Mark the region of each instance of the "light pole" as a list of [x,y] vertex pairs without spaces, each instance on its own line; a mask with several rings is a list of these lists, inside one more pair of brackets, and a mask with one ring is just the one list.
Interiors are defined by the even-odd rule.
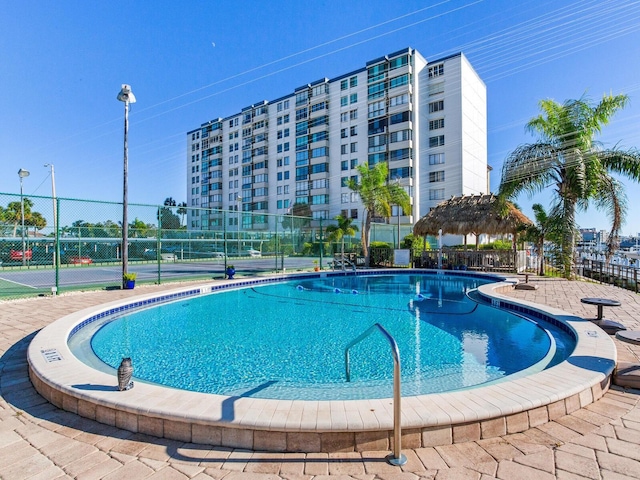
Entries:
[[124,141],[123,196],[123,211],[122,234],[122,287],[125,287],[124,279],[128,269],[128,180],[128,115],[130,103],[136,103],[136,99],[132,91],[130,86],[126,84],[122,84],[121,90],[117,96],[118,101],[124,102]]
[[24,169],[20,168],[18,173],[20,180],[20,191],[21,213],[21,226],[22,248],[21,256],[22,258],[22,265],[26,267],[26,255],[25,232],[25,217],[24,210],[23,187],[23,178],[29,177],[30,172]]
[[[45,164],[44,167],[49,167],[51,176],[52,188],[53,217],[54,237],[54,242],[57,237],[57,215],[56,194],[55,183],[54,168],[54,164]],[[53,266],[57,265],[56,258],[56,249],[54,244],[53,261]]]
[[238,239],[237,254],[239,258],[240,256],[240,232],[241,214],[242,202],[242,198],[239,194],[236,199],[237,201],[238,218],[237,219],[237,241]]

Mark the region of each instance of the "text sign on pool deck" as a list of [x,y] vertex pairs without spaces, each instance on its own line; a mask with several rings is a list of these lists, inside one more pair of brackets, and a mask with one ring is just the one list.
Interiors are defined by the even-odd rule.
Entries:
[[41,352],[43,355],[46,361],[49,363],[57,361],[61,361],[63,358],[59,352],[55,348],[51,348],[49,349],[42,349]]

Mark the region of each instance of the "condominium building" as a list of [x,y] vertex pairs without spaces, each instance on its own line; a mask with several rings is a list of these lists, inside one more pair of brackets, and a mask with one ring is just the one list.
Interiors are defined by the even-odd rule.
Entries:
[[[286,214],[295,203],[308,204],[314,220],[330,219],[339,214],[360,220],[365,215],[359,197],[347,187],[350,179],[358,179],[356,165],[388,162],[389,180],[403,185],[412,200],[412,211],[393,211],[394,223],[412,224],[441,201],[455,195],[487,193],[486,87],[462,53],[428,62],[417,50],[409,48],[370,61],[363,67],[332,79],[324,78],[302,86],[280,98],[251,105],[232,115],[207,122],[187,133],[187,168],[188,228],[192,230],[219,230],[240,221],[243,229],[274,229],[276,220],[266,214]],[[221,215],[220,210],[241,210],[254,215]]]

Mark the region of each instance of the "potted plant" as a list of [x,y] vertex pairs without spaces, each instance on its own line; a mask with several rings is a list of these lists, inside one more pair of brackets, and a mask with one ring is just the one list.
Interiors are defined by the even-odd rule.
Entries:
[[318,260],[313,260],[314,266],[314,271],[319,271],[320,269],[319,265],[317,264],[319,263]]
[[234,265],[228,265],[226,268],[225,273],[228,279],[233,279],[233,277],[235,274],[236,273]]
[[137,274],[135,273],[130,272],[128,273],[124,273],[123,276],[123,285],[124,289],[134,289],[135,285],[135,282]]

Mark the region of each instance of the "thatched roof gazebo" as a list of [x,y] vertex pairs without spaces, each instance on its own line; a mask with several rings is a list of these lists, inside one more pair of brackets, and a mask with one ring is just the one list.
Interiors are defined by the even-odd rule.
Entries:
[[426,215],[419,220],[414,226],[413,232],[415,236],[438,235],[440,229],[445,234],[465,235],[465,244],[467,234],[475,234],[477,246],[479,234],[513,234],[514,242],[518,231],[522,226],[532,225],[534,223],[511,203],[501,200],[493,194],[487,195],[468,195],[452,198],[439,204]]

